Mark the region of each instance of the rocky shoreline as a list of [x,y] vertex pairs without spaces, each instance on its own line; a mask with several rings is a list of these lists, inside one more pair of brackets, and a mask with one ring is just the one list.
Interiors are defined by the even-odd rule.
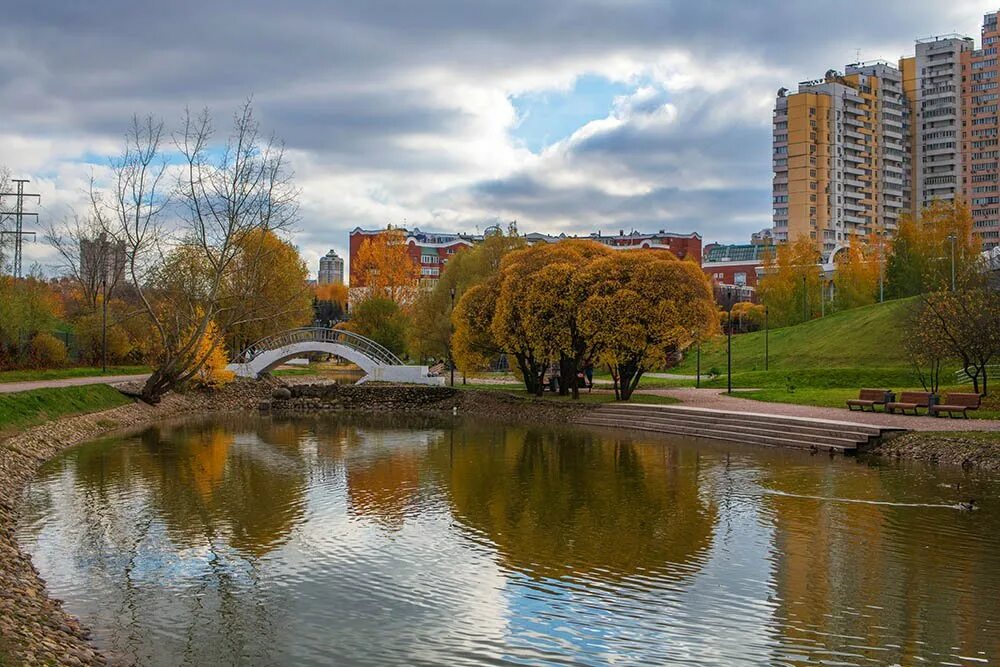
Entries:
[[886,458],[912,460],[935,464],[955,465],[965,468],[988,472],[1000,471],[1000,439],[989,440],[960,433],[938,432],[909,432],[882,442],[866,451],[866,455],[873,455]]

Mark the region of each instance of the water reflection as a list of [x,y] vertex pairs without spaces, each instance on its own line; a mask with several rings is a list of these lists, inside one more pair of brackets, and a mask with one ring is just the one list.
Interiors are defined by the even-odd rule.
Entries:
[[[877,466],[792,452],[711,445],[670,439],[468,422],[239,418],[175,423],[73,450],[45,467],[28,495],[21,539],[57,597],[94,629],[99,643],[126,659],[143,664],[363,664],[628,663],[872,664],[990,660],[1000,657],[1000,508],[997,482],[954,471]],[[946,506],[971,496],[982,498],[982,511],[964,514]]]

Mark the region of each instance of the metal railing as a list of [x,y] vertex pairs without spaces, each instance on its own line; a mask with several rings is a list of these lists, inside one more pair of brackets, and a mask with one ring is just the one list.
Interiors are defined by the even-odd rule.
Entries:
[[321,327],[307,327],[286,331],[263,338],[247,347],[236,360],[237,363],[248,363],[263,352],[274,350],[293,344],[314,342],[340,344],[355,350],[381,365],[403,365],[402,361],[392,352],[377,342],[355,333],[346,330]]
[[[987,365],[984,369],[988,378],[993,379],[1000,377],[1000,365]],[[968,383],[972,381],[972,379],[968,372],[964,369],[961,369],[955,372],[956,380],[961,383]]]

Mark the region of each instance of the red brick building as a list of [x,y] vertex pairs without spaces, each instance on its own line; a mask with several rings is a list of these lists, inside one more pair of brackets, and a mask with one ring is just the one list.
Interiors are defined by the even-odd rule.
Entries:
[[[702,239],[697,233],[679,234],[662,231],[655,233],[625,232],[621,229],[617,235],[605,235],[600,232],[581,237],[563,235],[555,236],[536,233],[527,234],[523,237],[529,243],[554,243],[567,238],[582,238],[596,241],[615,249],[645,249],[670,251],[680,259],[692,259],[700,264],[702,255]],[[395,231],[404,233],[410,256],[420,268],[422,281],[426,284],[437,280],[451,256],[464,247],[469,247],[483,240],[482,234],[441,233],[425,232],[417,228],[410,230],[396,227]],[[365,230],[359,227],[350,232],[349,253],[350,262],[349,275],[351,288],[365,287],[365,277],[356,272],[356,256],[366,238],[385,233],[385,229]]]

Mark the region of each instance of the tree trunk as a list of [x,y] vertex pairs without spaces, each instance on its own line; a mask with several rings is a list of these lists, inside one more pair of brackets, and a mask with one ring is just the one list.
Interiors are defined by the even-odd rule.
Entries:
[[176,386],[179,375],[173,367],[174,366],[168,364],[161,368],[155,369],[144,385],[139,397],[144,402],[150,405],[157,405],[165,394]]
[[576,367],[575,360],[565,355],[561,355],[559,360],[560,380],[559,395],[564,396],[569,395],[571,388],[575,388],[576,372]]

